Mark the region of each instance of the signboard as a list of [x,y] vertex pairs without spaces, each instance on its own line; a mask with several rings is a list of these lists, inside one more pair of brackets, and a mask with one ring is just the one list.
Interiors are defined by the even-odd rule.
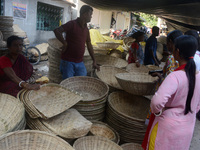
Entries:
[[27,13],[27,5],[26,4],[16,3],[18,2],[13,2],[13,17],[24,19],[26,19]]

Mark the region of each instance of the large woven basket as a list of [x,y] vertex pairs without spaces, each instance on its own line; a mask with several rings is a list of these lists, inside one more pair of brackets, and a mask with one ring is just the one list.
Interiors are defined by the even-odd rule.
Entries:
[[124,92],[114,92],[109,95],[109,97],[107,111],[106,120],[108,124],[112,127],[119,133],[120,137],[120,141],[124,142],[128,142],[141,143],[144,137],[146,131],[145,120],[149,110],[150,102],[147,98],[141,96],[137,96]]
[[6,134],[0,138],[0,149],[3,150],[40,150],[38,149],[45,150],[74,150],[69,144],[60,138],[54,135],[45,132],[37,131],[33,131],[26,130],[22,131],[19,131]]
[[140,121],[144,122],[148,113],[150,105],[150,101],[146,98],[142,96],[138,96],[134,95],[124,92],[114,92],[110,94],[108,100],[109,106],[120,115],[125,117],[131,120],[136,121]]
[[100,67],[100,71],[97,71],[96,69],[96,73],[97,77],[110,86],[117,89],[122,89],[115,77],[116,74],[119,73],[126,73],[128,72],[123,69],[118,68],[113,66],[108,66],[104,65]]
[[110,140],[100,137],[96,136],[85,136],[87,137],[83,137],[75,141],[75,143],[73,145],[74,149],[77,150],[122,150],[122,148],[118,145]]
[[114,142],[118,144],[120,140],[119,135],[115,130],[105,123],[98,121],[93,121],[92,124],[93,122],[91,129],[90,128],[90,133],[91,135],[103,137],[113,141]]
[[108,93],[109,89],[107,85],[105,83],[98,79],[92,77],[80,76],[75,76],[77,77],[72,77],[64,80],[59,84],[73,91],[80,93],[83,98],[82,101],[93,101],[103,99]]
[[144,74],[142,73],[147,74],[150,70],[150,69],[143,65],[142,65],[139,67],[137,67],[135,63],[131,63],[127,65],[126,70],[127,71],[132,73],[141,74],[141,73]]
[[1,119],[0,124],[0,136],[8,132],[14,131],[17,130],[24,128],[25,120],[25,115],[24,117],[25,110],[23,105],[19,100],[14,97],[7,94],[0,93],[0,117]]
[[152,65],[147,65],[146,67],[150,70],[162,70],[162,68],[158,66]]
[[115,78],[116,76],[118,82],[123,89],[127,92],[136,95],[153,95],[155,93],[156,81],[158,79],[147,74],[141,74],[123,73],[120,73],[115,75]]
[[96,43],[99,48],[106,49],[117,49],[115,48],[119,47],[120,43],[104,43],[98,42]]
[[122,144],[121,146],[123,150],[143,150],[142,146],[140,145],[142,144],[134,143],[124,143],[126,144]]

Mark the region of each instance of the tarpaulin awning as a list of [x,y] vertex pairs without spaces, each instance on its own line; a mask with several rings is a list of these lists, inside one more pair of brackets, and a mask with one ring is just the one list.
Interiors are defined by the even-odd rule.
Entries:
[[183,31],[183,32],[189,29],[194,29],[200,31],[200,0],[122,0],[81,0],[84,2],[96,8],[106,10],[112,10],[129,11],[133,11],[142,12],[150,14],[155,14],[155,15],[164,19],[170,27],[172,29],[178,29]]

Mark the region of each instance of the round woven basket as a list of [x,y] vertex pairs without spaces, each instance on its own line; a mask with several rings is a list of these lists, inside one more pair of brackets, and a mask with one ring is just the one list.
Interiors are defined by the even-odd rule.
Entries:
[[123,69],[118,68],[113,66],[108,66],[104,65],[100,67],[100,71],[95,70],[97,71],[95,72],[97,76],[97,77],[110,86],[117,89],[122,89],[115,77],[116,74],[119,73],[126,73],[128,72]]
[[120,137],[120,141],[124,142],[128,142],[141,143],[143,140],[146,131],[145,120],[149,110],[150,102],[147,98],[140,96],[133,95],[125,92],[114,92],[109,95],[107,111],[106,118],[107,123],[119,133]]
[[142,144],[134,143],[124,143],[126,144],[122,144],[121,146],[123,150],[143,150],[142,146],[140,145]]
[[118,115],[123,116],[128,119],[136,121],[140,121],[144,122],[148,113],[150,104],[150,101],[146,98],[142,96],[138,96],[134,95],[124,92],[114,92],[109,95],[108,100],[109,105],[114,111],[118,113]]
[[128,51],[130,46],[130,45],[136,40],[131,37],[126,37],[128,38],[124,38],[123,41],[123,46],[126,51]]
[[83,137],[75,141],[75,143],[73,145],[74,149],[77,150],[122,150],[122,148],[118,145],[110,140],[108,140],[104,138],[96,136],[85,136],[87,137]]
[[98,121],[94,121],[91,123],[93,123],[89,134],[96,136],[98,136],[106,138],[113,141],[114,142],[118,144],[120,140],[119,135],[115,130],[105,123]]
[[119,47],[120,43],[106,43],[96,42],[96,43],[99,48],[106,49],[117,49],[115,48]]
[[124,90],[129,93],[136,95],[154,95],[155,91],[156,83],[157,78],[151,76],[147,74],[141,74],[123,73],[120,73],[115,75],[115,78],[116,76],[118,82],[123,89]]
[[137,67],[135,63],[131,63],[127,65],[126,70],[127,71],[133,73],[138,73],[136,74],[140,73],[139,74],[143,73],[147,73],[151,70],[146,67],[147,66],[142,65],[139,67]]
[[3,40],[6,41],[7,41],[8,38],[14,34],[12,31],[6,31],[4,32],[2,31],[3,36]]
[[13,21],[14,23],[13,17],[9,16],[0,16],[0,26],[4,26],[11,27],[13,26]]
[[113,57],[122,58],[122,52],[119,50],[114,50],[116,49],[112,50],[111,50],[109,54],[109,55]]
[[56,150],[54,149],[61,150],[74,150],[69,144],[60,138],[54,135],[45,132],[37,131],[33,131],[25,130],[23,131],[19,131],[6,134],[0,138],[0,148],[3,150],[17,150],[21,149],[26,150],[36,150],[40,149],[45,150]]
[[7,43],[4,41],[0,41],[0,48],[6,48],[7,47]]
[[92,101],[99,100],[105,97],[108,93],[109,89],[107,85],[105,83],[98,79],[90,77],[84,76],[75,76],[77,77],[72,77],[64,80],[59,84],[73,91],[77,92],[81,94],[83,98],[82,101]]
[[7,94],[0,93],[0,119],[1,117],[0,125],[0,136],[8,132],[14,131],[23,128],[25,123],[25,118],[24,113],[25,115],[25,110],[23,104],[19,100],[14,97]]

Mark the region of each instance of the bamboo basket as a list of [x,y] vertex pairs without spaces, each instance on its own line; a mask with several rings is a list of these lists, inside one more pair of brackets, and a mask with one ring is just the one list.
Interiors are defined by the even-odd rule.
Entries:
[[79,138],[86,135],[89,131],[92,124],[92,123],[84,118],[77,110],[73,109],[70,109],[58,115],[47,120],[41,119],[31,119],[28,115],[27,118],[28,118],[27,121],[28,126],[32,129],[48,132],[59,136],[65,139],[74,139]]
[[73,91],[80,93],[83,98],[82,101],[92,101],[99,100],[107,96],[109,88],[108,87],[106,84],[98,79],[92,77],[82,76],[75,76],[77,77],[72,77],[64,80],[59,84]]
[[135,63],[131,63],[127,65],[126,70],[127,71],[132,73],[141,74],[149,74],[147,73],[151,70],[150,69],[143,65],[142,65],[139,67],[137,67]]
[[156,81],[158,78],[153,77],[147,74],[141,74],[123,73],[120,73],[115,75],[115,78],[116,76],[118,82],[123,89],[127,92],[136,95],[154,95],[155,91],[156,83]]
[[28,98],[35,108],[39,111],[42,116],[42,118],[47,119],[57,115],[63,112],[68,109],[74,105],[82,99],[82,97],[57,84],[46,84],[41,86],[40,90],[36,91],[30,91],[29,96]]
[[25,111],[23,104],[18,100],[14,97],[7,94],[0,93],[0,119],[1,117],[0,126],[0,135],[2,135],[9,132],[22,129],[24,128],[25,120],[25,115],[24,117]]
[[94,121],[91,123],[93,123],[89,134],[91,135],[103,137],[113,141],[114,142],[118,144],[120,140],[119,134],[112,128],[107,124],[99,121]]
[[150,102],[147,98],[140,96],[133,95],[125,92],[114,92],[109,95],[108,102],[106,118],[106,122],[119,133],[120,137],[120,141],[124,142],[128,143],[126,142],[142,143],[146,131],[145,120],[149,110]]
[[103,81],[103,82],[107,84],[111,87],[115,89],[120,89],[120,90],[122,89],[117,80],[115,77],[116,74],[119,73],[126,73],[128,72],[123,69],[118,68],[113,66],[108,66],[104,65],[100,67],[100,71],[95,70],[97,71],[95,72],[98,78]]
[[121,146],[123,150],[143,150],[142,146],[140,145],[142,144],[134,143],[124,143],[126,144],[122,144]]
[[106,43],[96,42],[97,46],[102,49],[117,49],[115,48],[119,47],[120,43]]
[[0,149],[5,150],[40,150],[38,149],[47,150],[74,150],[69,144],[60,138],[54,135],[44,132],[39,131],[35,131],[23,130],[24,131],[19,131],[6,134],[0,138]]
[[77,150],[122,150],[122,148],[118,145],[110,140],[108,140],[104,138],[96,136],[88,136],[80,138],[78,140],[77,139],[73,145],[74,149]]

